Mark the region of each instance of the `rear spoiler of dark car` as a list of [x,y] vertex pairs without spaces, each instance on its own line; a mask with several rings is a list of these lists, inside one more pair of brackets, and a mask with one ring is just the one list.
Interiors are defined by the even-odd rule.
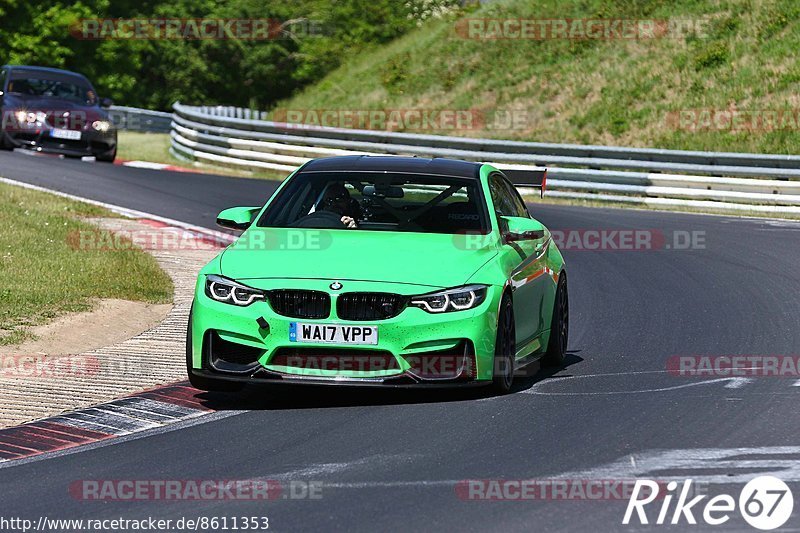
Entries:
[[547,168],[539,169],[515,169],[501,169],[506,176],[515,186],[522,187],[536,188],[540,190],[541,197],[543,197],[546,188],[547,172]]

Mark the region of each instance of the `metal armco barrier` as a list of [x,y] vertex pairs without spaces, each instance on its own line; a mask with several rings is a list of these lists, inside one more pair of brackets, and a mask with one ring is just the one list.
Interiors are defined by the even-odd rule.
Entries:
[[[171,150],[178,156],[203,162],[247,168],[290,172],[311,158],[359,154],[393,154],[432,157],[444,157],[489,162],[518,176],[548,167],[548,196],[643,205],[682,207],[701,211],[718,210],[737,212],[800,214],[800,156],[705,152],[539,143],[308,126],[268,121],[265,113],[234,107],[187,106],[176,102],[171,120]],[[524,190],[524,182],[516,181]]]
[[162,133],[166,133],[170,131],[172,116],[170,113],[149,110],[123,106],[112,106],[109,110],[110,119],[115,126],[121,130]]

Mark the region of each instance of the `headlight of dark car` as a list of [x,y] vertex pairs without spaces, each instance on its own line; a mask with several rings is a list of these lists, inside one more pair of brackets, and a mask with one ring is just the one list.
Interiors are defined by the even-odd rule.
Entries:
[[485,299],[487,292],[487,286],[483,285],[467,285],[469,286],[458,287],[411,297],[410,306],[418,307],[430,313],[440,313],[466,310],[474,308],[480,305]]
[[229,279],[214,275],[208,275],[206,278],[206,295],[217,301],[239,306],[247,306],[257,300],[263,300],[266,294],[260,290],[246,286]]
[[37,111],[18,110],[14,114],[18,124],[31,126],[44,124],[47,116],[44,112]]
[[112,125],[109,121],[105,120],[97,120],[92,122],[92,127],[93,129],[102,133],[105,133],[112,129]]

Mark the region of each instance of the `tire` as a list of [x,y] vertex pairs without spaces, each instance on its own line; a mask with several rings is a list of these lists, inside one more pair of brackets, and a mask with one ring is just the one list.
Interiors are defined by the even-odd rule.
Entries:
[[566,356],[569,330],[569,311],[568,292],[566,275],[562,273],[559,279],[554,303],[550,334],[547,351],[542,360],[543,366],[555,367],[563,365]]
[[12,141],[8,137],[8,135],[4,132],[0,132],[0,149],[10,151],[14,149],[14,145]]
[[208,378],[194,375],[192,371],[192,339],[191,334],[192,312],[191,309],[187,328],[186,345],[186,362],[188,379],[193,388],[205,391],[226,392],[235,392],[239,391],[244,387],[244,383]]
[[513,304],[510,296],[507,293],[503,295],[499,309],[497,331],[494,360],[492,385],[495,392],[499,394],[505,394],[510,391],[513,383],[515,355],[516,348]]
[[107,152],[103,154],[95,154],[96,161],[107,162],[112,162],[115,160],[117,151],[115,146],[112,152]]

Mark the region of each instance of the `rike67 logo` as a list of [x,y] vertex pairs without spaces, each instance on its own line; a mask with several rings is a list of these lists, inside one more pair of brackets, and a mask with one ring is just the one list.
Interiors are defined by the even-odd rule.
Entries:
[[[737,510],[748,524],[760,530],[773,530],[784,525],[792,514],[793,506],[793,497],[790,488],[781,480],[772,476],[760,476],[748,482],[740,492],[737,500],[729,494],[719,494],[703,502],[708,496],[704,494],[689,498],[692,493],[692,480],[685,480],[680,489],[676,481],[669,482],[666,486],[666,495],[659,491],[659,483],[651,480],[637,480],[627,506],[622,522],[624,526],[633,523],[659,525],[698,524],[696,513],[707,525],[718,526],[726,523]],[[657,500],[661,502],[656,519],[652,522],[652,514],[648,516],[646,507]],[[673,508],[672,501],[676,501]]]

